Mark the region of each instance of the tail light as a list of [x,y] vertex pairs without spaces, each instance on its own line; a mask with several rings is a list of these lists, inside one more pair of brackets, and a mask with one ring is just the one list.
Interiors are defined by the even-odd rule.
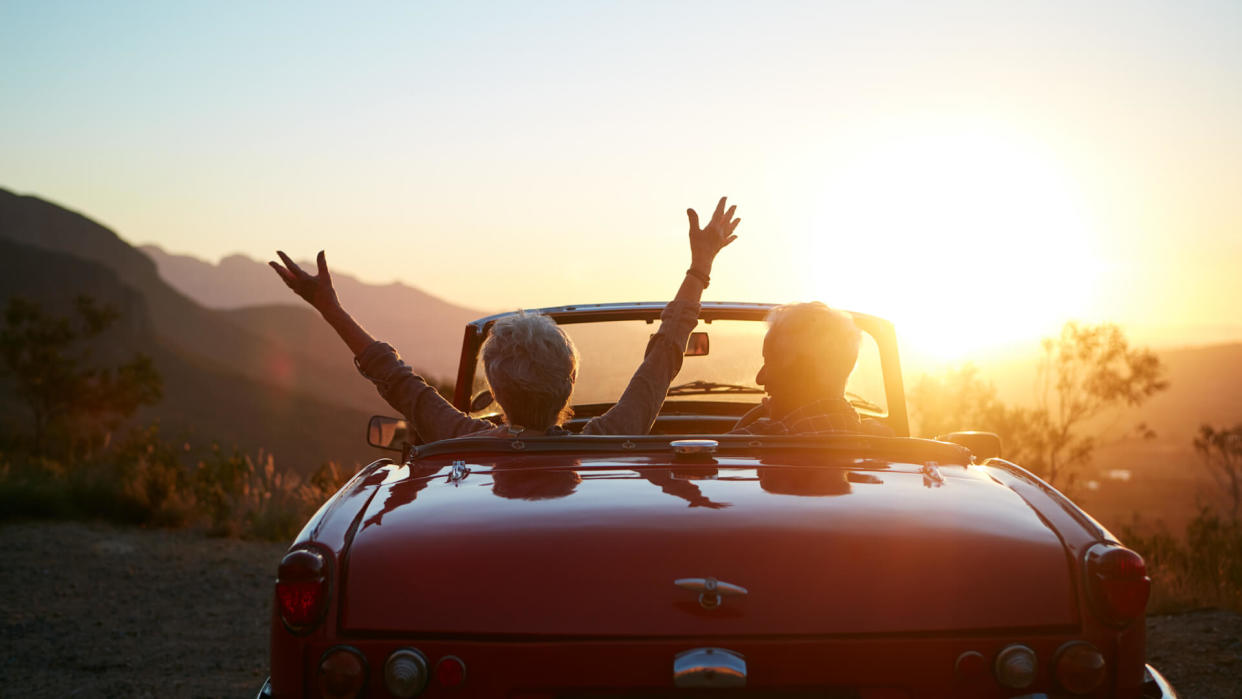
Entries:
[[356,699],[361,696],[366,684],[368,670],[365,658],[357,649],[347,646],[337,646],[328,650],[322,658],[318,670],[316,683],[321,699]]
[[404,648],[393,652],[386,661],[384,671],[385,684],[390,693],[395,697],[406,699],[420,694],[426,686],[429,674],[426,659],[418,650]]
[[327,566],[322,555],[315,551],[302,549],[290,552],[281,561],[275,586],[278,611],[283,624],[294,634],[306,634],[320,623],[327,606],[328,595]]
[[455,656],[446,656],[439,660],[436,666],[435,674],[440,686],[448,688],[457,687],[464,683],[466,678],[466,669],[463,661],[459,658]]
[[960,654],[955,663],[955,679],[959,688],[975,690],[980,689],[985,682],[990,682],[989,663],[981,652],[970,650]]
[[1101,543],[1093,546],[1087,551],[1085,562],[1088,595],[1097,614],[1107,623],[1117,626],[1123,626],[1144,613],[1150,592],[1150,582],[1143,559],[1135,552],[1113,543]]
[[1071,641],[1058,649],[1054,661],[1055,673],[1058,683],[1068,692],[1079,695],[1088,694],[1101,685],[1106,676],[1106,662],[1102,653],[1092,645],[1084,641]]
[[997,680],[1002,686],[1013,689],[1023,689],[1030,686],[1035,680],[1038,667],[1038,662],[1035,652],[1029,647],[1019,644],[1013,644],[1004,648],[996,657],[994,669]]

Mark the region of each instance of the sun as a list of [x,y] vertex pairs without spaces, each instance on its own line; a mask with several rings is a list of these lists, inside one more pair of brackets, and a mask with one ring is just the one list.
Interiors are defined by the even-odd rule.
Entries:
[[860,151],[856,157],[840,164],[825,184],[814,229],[826,234],[815,236],[809,246],[814,255],[804,261],[807,295],[846,308],[873,313],[893,320],[906,353],[938,360],[965,360],[980,352],[1048,334],[1066,319],[1087,313],[1093,304],[1100,267],[1089,217],[1069,173],[1038,143],[1001,130],[976,127],[920,129]]

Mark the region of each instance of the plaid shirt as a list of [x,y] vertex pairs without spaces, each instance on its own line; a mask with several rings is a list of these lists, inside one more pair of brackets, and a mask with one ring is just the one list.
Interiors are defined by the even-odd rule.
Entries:
[[820,400],[793,411],[780,420],[773,420],[764,416],[745,426],[733,429],[729,434],[782,435],[809,435],[843,433],[863,433],[865,430],[855,409],[843,397]]

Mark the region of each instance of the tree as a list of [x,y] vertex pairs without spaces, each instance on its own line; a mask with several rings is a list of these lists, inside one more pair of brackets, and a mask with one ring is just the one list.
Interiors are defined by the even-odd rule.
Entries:
[[[1112,324],[1088,325],[1066,322],[1058,337],[1042,340],[1042,354],[1037,367],[1035,405],[1030,408],[1008,407],[997,398],[994,385],[981,379],[976,368],[969,364],[936,378],[923,376],[910,393],[912,412],[918,420],[921,434],[928,437],[960,429],[978,429],[997,433],[1001,437],[1006,457],[1037,473],[1055,487],[1071,490],[1081,469],[1088,464],[1100,441],[1090,430],[1096,419],[1118,407],[1138,405],[1167,386],[1159,358],[1147,348],[1131,348],[1120,328]],[[1142,423],[1136,429],[1144,438],[1155,435]]]
[[[1163,366],[1155,353],[1146,348],[1131,348],[1122,330],[1115,324],[1084,325],[1071,321],[1063,326],[1059,337],[1042,340],[1043,353],[1037,371],[1037,416],[1043,436],[1039,463],[1035,464],[1051,484],[1071,486],[1077,475],[1076,470],[1088,464],[1099,440],[1085,429],[1088,423],[1115,408],[1140,405],[1155,394],[1168,388]],[[1144,438],[1154,437],[1154,432],[1141,423],[1134,428]]]
[[12,297],[5,310],[3,327],[0,331],[0,356],[3,372],[13,377],[16,396],[29,409],[33,419],[33,446],[36,453],[44,453],[49,431],[72,424],[79,428],[79,438],[86,432],[112,429],[141,406],[156,403],[162,396],[162,379],[148,356],[138,353],[129,361],[114,367],[97,367],[92,359],[92,343],[119,318],[115,309],[98,304],[90,297],[80,296],[75,299],[75,318],[50,316],[36,303],[22,297]]
[[921,436],[931,438],[955,431],[971,429],[992,432],[1001,437],[1005,458],[1021,463],[1028,463],[1037,456],[1042,431],[1038,429],[1042,422],[1032,409],[1007,406],[998,399],[995,385],[981,378],[977,367],[969,362],[958,368],[948,370],[938,377],[923,375],[909,393],[911,410]]
[[1218,430],[1207,424],[1201,425],[1199,435],[1194,439],[1193,446],[1214,479],[1229,498],[1231,503],[1231,518],[1236,521],[1242,500],[1242,422],[1231,428],[1223,428]]

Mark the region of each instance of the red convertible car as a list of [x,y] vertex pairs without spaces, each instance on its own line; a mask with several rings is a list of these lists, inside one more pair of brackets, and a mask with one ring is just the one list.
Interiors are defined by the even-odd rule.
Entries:
[[[999,441],[987,434],[959,433],[938,441],[910,438],[893,327],[883,319],[855,314],[865,342],[847,396],[862,414],[886,424],[894,436],[762,437],[724,434],[763,394],[754,383],[769,305],[706,303],[683,367],[650,436],[567,436],[530,439],[460,438],[419,445],[401,420],[373,418],[368,441],[403,453],[365,467],[310,519],[279,565],[275,587],[269,679],[259,697],[507,697],[513,699],[600,699],[622,697],[743,697],[891,699],[922,697],[1176,697],[1168,683],[1145,662],[1144,612],[1150,585],[1142,559],[1055,489],[998,455]],[[574,398],[577,424],[608,408],[638,362],[663,305],[642,303],[544,308],[572,337],[584,357]],[[494,410],[480,377],[478,353],[495,315],[467,325],[454,404],[478,417]]]

